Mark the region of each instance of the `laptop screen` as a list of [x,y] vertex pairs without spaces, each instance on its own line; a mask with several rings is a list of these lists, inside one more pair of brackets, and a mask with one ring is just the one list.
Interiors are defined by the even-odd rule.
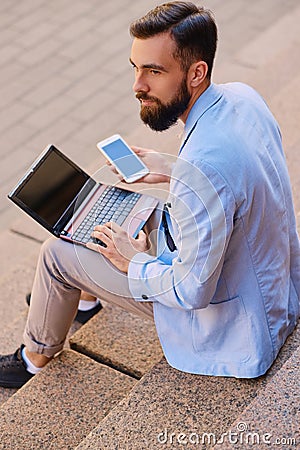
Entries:
[[10,195],[8,196],[23,209],[41,221],[51,229],[57,224],[63,215],[72,205],[74,206],[78,195],[90,177],[57,149],[52,145],[46,152],[33,166]]

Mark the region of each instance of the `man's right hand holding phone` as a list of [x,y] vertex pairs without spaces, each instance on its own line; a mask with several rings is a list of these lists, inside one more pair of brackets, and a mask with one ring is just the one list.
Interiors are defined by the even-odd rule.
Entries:
[[[155,150],[142,148],[141,147],[131,146],[132,149],[148,168],[150,172],[146,175],[135,182],[143,182],[151,184],[162,183],[169,183],[172,169],[172,165],[165,156]],[[112,171],[119,176],[120,180],[123,180],[122,176],[121,176],[110,162],[107,163]]]

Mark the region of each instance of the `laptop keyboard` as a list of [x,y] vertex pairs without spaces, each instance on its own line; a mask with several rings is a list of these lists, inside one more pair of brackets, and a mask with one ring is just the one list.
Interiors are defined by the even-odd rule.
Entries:
[[135,205],[141,196],[142,194],[125,191],[122,189],[108,186],[103,192],[83,221],[72,236],[73,239],[80,242],[85,243],[92,241],[91,234],[95,226],[111,221],[112,221],[120,225],[124,222],[128,215]]

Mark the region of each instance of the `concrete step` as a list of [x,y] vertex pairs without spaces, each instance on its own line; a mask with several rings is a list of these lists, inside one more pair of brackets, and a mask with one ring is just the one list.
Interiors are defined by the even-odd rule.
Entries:
[[[1,355],[14,353],[17,348],[19,347],[22,342],[22,338],[23,332],[25,325],[27,316],[27,312],[25,309],[17,315],[13,321],[2,326],[0,332],[0,350]],[[4,403],[7,399],[13,395],[17,391],[14,389],[7,389],[0,387],[0,405]]]
[[[300,38],[299,34],[293,25],[298,22],[300,18],[300,7],[294,3],[294,7],[285,8],[285,11],[278,11],[280,14],[271,26],[268,27],[258,33],[256,39],[252,39],[246,46],[243,46],[236,56],[238,60],[247,65],[258,67],[265,64],[266,60],[273,59],[277,54],[285,49],[291,43],[300,43]],[[284,34],[284,39],[281,38]]]
[[9,230],[5,230],[0,233],[1,256],[0,261],[0,280],[8,273],[17,265],[21,265],[25,261],[31,261],[29,265],[32,267],[36,262],[38,256],[40,245],[39,243],[29,240],[28,240],[22,236],[17,235],[13,232]]
[[35,257],[29,257],[28,260],[24,259],[23,263],[12,265],[0,278],[0,292],[1,324],[0,337],[5,331],[5,327],[14,321],[16,317],[24,311],[27,307],[25,301],[25,293],[30,292],[35,272]]
[[[251,59],[245,59],[245,65],[255,64],[256,60],[265,58],[266,53],[271,52],[280,39],[279,45],[283,45],[282,33],[275,34],[274,44],[269,47],[269,40],[265,38],[266,31],[271,30],[279,24],[283,23],[283,19],[287,16],[291,15],[297,8],[298,4],[297,0],[287,0],[284,4],[278,0],[254,0],[251,2],[242,2],[234,0],[227,0],[226,3],[221,1],[214,5],[209,2],[208,7],[214,12],[218,25],[220,38],[218,45],[219,49],[218,53],[217,62],[223,62],[231,58],[258,41],[260,42],[259,52],[254,55],[250,54],[253,58]],[[291,31],[297,32],[294,26]]]
[[[288,339],[275,363],[266,375],[256,379],[240,379],[194,375],[180,372],[170,367],[164,359],[154,366],[136,385],[128,396],[113,410],[104,419],[75,450],[124,448],[131,450],[149,449],[154,450],[163,448],[181,448],[179,440],[196,439],[204,433],[213,435],[218,439],[241,417],[246,409],[258,395],[264,396],[265,390],[277,373],[279,378],[285,376],[284,364],[299,348],[300,326]],[[208,448],[205,444],[196,448]]]
[[[13,232],[6,230],[0,234],[1,255],[0,266],[1,270],[0,281],[0,308],[1,312],[0,343],[0,354],[8,354],[12,353],[19,347],[23,340],[23,333],[27,318],[28,308],[25,299],[26,293],[30,292],[35,272],[36,264],[42,240],[37,240],[25,237],[26,231],[22,236]],[[0,387],[0,405],[15,393],[15,389],[5,389]],[[80,328],[81,324],[74,321],[70,330],[69,337]],[[24,232],[26,221],[22,219],[16,223]],[[33,231],[29,220],[28,236]],[[68,347],[68,340],[65,345]],[[38,226],[37,231],[41,228]]]
[[163,355],[156,331],[154,322],[140,318],[116,306],[105,303],[103,310],[77,331],[70,339],[70,344],[71,348],[92,358],[97,361],[112,367],[133,377],[140,378],[151,369],[153,365],[160,361]]
[[[16,314],[14,319],[0,328],[0,346],[1,354],[10,354],[14,352],[20,345],[23,341],[23,333],[26,323],[28,311],[28,307],[25,303],[24,298],[22,298],[22,310]],[[79,330],[82,325],[75,320],[72,324],[67,337],[64,347],[66,349],[70,348],[69,344],[69,340],[72,335]],[[6,389],[0,387],[0,405],[17,391],[13,389]]]
[[19,236],[41,244],[48,238],[52,235],[45,229],[34,220],[30,217],[21,211],[20,212],[20,217],[12,222],[10,226],[10,231]]
[[[0,233],[1,258],[0,261],[0,307],[1,313],[0,318],[1,322],[0,333],[0,354],[6,354],[14,352],[21,342],[27,312],[27,308],[25,302],[25,294],[30,291],[35,271],[35,266],[39,251],[40,245],[34,241],[30,241],[7,230]],[[16,390],[11,389],[6,389],[0,388],[0,404],[6,401]]]
[[213,447],[215,449],[230,450],[245,450],[245,448],[259,448],[260,450],[269,449],[272,445],[278,448],[287,448],[291,449],[299,448],[300,444],[300,434],[299,430],[300,416],[299,401],[300,403],[300,370],[299,365],[300,351],[300,346],[286,362],[254,400],[231,426],[226,435],[222,436],[220,444]]
[[117,405],[124,396],[128,394],[136,382],[133,378],[95,362],[85,356],[69,350],[64,350],[58,357],[51,361],[45,369],[33,378],[25,385],[0,408],[0,449],[9,449],[36,450],[53,449],[66,450],[76,447],[96,424],[103,419],[110,409]]

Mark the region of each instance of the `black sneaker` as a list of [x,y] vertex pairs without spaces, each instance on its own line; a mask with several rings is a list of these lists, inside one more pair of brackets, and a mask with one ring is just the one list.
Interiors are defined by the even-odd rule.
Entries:
[[95,306],[95,307],[89,310],[85,311],[78,310],[76,316],[74,320],[82,324],[84,324],[89,320],[102,309],[102,306],[100,302]]
[[23,343],[20,348],[16,350],[15,354],[0,356],[0,386],[6,388],[19,388],[32,378],[34,375],[30,373],[26,370],[26,364],[22,358],[21,352],[24,347]]
[[[102,306],[100,302],[95,306],[95,307],[89,310],[85,311],[78,310],[76,316],[74,320],[82,324],[84,324],[89,320],[102,309]],[[26,302],[28,306],[30,306],[31,294],[32,293],[28,293],[26,296]]]

